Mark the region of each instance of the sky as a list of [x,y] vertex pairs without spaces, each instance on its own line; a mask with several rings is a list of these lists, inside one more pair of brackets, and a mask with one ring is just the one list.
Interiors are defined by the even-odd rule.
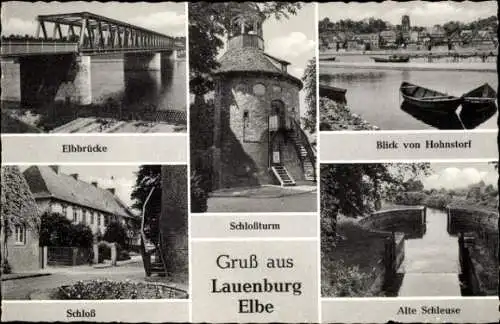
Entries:
[[498,171],[494,169],[493,165],[486,162],[482,163],[431,163],[432,174],[421,179],[425,189],[439,189],[443,188],[448,189],[458,189],[484,181],[486,185],[491,184],[495,187],[497,187],[498,175]]
[[2,35],[19,34],[23,34],[35,35],[36,31],[36,16],[44,14],[54,14],[86,11],[122,21],[168,35],[173,36],[185,36],[186,32],[186,23],[185,4],[172,2],[150,3],[141,2],[135,3],[107,2],[102,3],[93,1],[93,2],[76,1],[63,3],[59,2],[37,2],[9,1],[2,3],[1,24],[2,22]]
[[[139,169],[139,165],[128,166],[104,165],[92,166],[86,165],[71,165],[69,166],[59,166],[59,172],[69,175],[75,173],[79,174],[79,179],[89,183],[96,181],[98,182],[98,186],[102,188],[115,188],[115,193],[127,206],[131,206],[133,202],[130,197],[134,185],[136,180],[136,173]],[[29,167],[29,165],[24,166],[20,166],[20,170],[23,171]]]
[[409,15],[411,26],[417,26],[428,27],[437,24],[442,24],[449,21],[460,21],[467,23],[475,20],[479,18],[485,18],[497,14],[497,1],[483,1],[474,3],[469,1],[462,2],[446,1],[437,1],[433,2],[421,1],[397,2],[391,1],[385,1],[381,3],[370,2],[368,3],[359,3],[355,2],[345,3],[341,2],[335,3],[323,3],[319,5],[319,20],[327,17],[332,21],[336,21],[349,18],[353,20],[359,20],[372,17],[388,21],[392,24],[401,24],[401,19],[402,15]]
[[[316,31],[317,25],[315,15],[316,8],[314,4],[310,3],[304,3],[302,9],[297,12],[297,15],[290,15],[288,20],[284,18],[277,20],[273,17],[268,18],[263,25],[263,32],[265,52],[276,57],[287,61],[291,63],[288,67],[288,72],[301,80],[305,69],[309,60],[315,57],[316,47]],[[301,104],[300,114],[304,117],[306,110],[305,95],[304,91],[300,91],[299,96]],[[226,49],[221,49],[219,56],[223,55]]]

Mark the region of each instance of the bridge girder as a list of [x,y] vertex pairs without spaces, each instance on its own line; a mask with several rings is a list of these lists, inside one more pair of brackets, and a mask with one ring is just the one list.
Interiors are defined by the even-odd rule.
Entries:
[[71,13],[47,15],[40,15],[37,17],[38,25],[36,37],[48,39],[47,24],[53,24],[53,29],[52,38],[59,39],[73,40],[78,42],[81,51],[86,52],[111,50],[112,51],[138,49],[151,50],[155,49],[164,50],[172,50],[176,49],[175,39],[173,37],[120,21],[102,16],[87,12],[80,12],[76,13]]

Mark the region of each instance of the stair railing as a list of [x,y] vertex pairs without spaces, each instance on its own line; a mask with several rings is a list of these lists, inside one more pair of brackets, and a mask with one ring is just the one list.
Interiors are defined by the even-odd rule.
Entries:
[[142,210],[141,227],[140,231],[141,241],[141,249],[144,267],[145,267],[146,274],[148,277],[151,273],[151,257],[150,253],[146,248],[146,243],[147,241],[146,236],[144,231],[145,223],[146,212],[146,208],[153,193],[155,189],[154,186],[150,191],[143,205]]
[[[307,136],[297,121],[293,118],[289,117],[292,130],[299,140],[303,143],[303,147],[304,147],[307,153],[307,156],[311,162],[313,166],[314,174],[314,178],[317,179],[316,172],[316,155],[315,155],[311,145]],[[303,160],[302,163],[303,165]]]

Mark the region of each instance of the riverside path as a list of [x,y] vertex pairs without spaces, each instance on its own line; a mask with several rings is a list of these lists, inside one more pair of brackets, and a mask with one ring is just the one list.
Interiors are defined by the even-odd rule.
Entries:
[[398,296],[460,296],[459,269],[458,242],[457,238],[450,235],[447,231],[447,216],[445,212],[439,210],[427,208],[427,230],[423,237],[419,239],[408,239],[405,243],[405,260],[403,264],[405,273]]

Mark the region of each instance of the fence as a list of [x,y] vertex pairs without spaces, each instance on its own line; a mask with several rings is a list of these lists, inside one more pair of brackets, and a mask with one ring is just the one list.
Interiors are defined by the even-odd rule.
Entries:
[[46,264],[50,266],[73,266],[87,264],[92,264],[93,254],[92,248],[66,247],[46,247],[47,251],[47,257]]
[[101,109],[93,107],[90,108],[80,107],[76,114],[75,118],[82,117],[113,118],[123,121],[133,121],[156,122],[160,122],[178,125],[186,125],[187,121],[187,116],[186,111],[172,110],[149,110],[145,109],[132,111],[128,110],[124,110],[114,107],[114,109]]

